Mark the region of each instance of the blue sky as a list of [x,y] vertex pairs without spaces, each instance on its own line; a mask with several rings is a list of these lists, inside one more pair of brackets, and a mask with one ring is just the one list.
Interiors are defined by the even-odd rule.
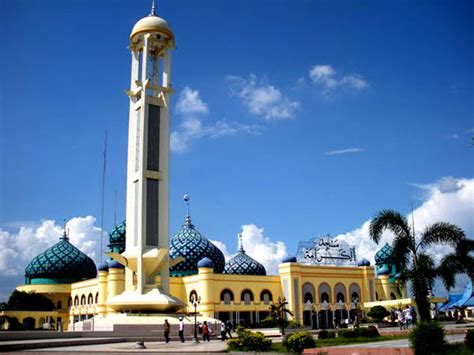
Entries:
[[[173,53],[172,80],[175,90],[170,126],[182,146],[171,154],[170,233],[178,232],[184,217],[183,193],[190,193],[192,219],[204,236],[224,242],[233,253],[241,226],[250,223],[264,229],[266,237],[285,242],[290,253],[296,250],[296,241],[327,233],[335,235],[357,229],[379,209],[390,208],[406,213],[424,203],[419,186],[433,183],[445,177],[474,179],[472,138],[474,126],[474,51],[473,30],[474,6],[468,1],[161,1],[157,2],[157,13],[168,21],[176,34],[177,50]],[[0,34],[7,44],[0,59],[1,76],[0,179],[0,228],[14,234],[20,226],[34,226],[44,220],[60,221],[78,216],[100,216],[102,156],[104,133],[108,129],[108,156],[104,228],[109,231],[114,221],[114,195],[117,190],[117,220],[124,219],[128,110],[128,98],[123,94],[129,85],[130,63],[127,38],[134,23],[149,12],[151,1],[41,1],[5,0],[0,3]],[[181,98],[193,104],[187,108],[176,107]]]

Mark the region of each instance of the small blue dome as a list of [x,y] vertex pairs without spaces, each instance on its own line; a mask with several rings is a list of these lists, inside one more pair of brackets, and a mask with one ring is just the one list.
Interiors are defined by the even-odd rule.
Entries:
[[206,257],[202,259],[197,263],[197,267],[200,268],[214,268],[214,262],[210,259]]
[[361,267],[366,266],[370,266],[370,262],[367,259],[363,258],[359,261],[358,260],[357,266]]
[[109,264],[109,269],[115,268],[116,269],[124,269],[124,266],[117,261],[116,260],[112,260]]
[[297,258],[294,256],[289,256],[285,258],[282,261],[282,263],[292,263],[297,262]]
[[108,271],[109,267],[108,263],[105,261],[103,261],[98,264],[98,271]]
[[389,275],[389,271],[387,267],[384,266],[380,268],[377,273],[379,275]]

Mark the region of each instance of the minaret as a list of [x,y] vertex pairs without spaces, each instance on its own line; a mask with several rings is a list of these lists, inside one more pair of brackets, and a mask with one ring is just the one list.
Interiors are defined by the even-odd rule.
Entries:
[[[147,295],[152,291],[167,295],[169,291],[169,259],[168,255],[169,215],[169,120],[170,98],[172,93],[171,80],[171,52],[175,47],[174,34],[166,21],[155,15],[154,0],[150,14],[137,22],[133,28],[130,36],[131,66],[131,75],[130,90],[126,91],[130,100],[129,123],[126,208],[127,232],[125,253],[119,254],[108,254],[126,267],[126,294]],[[160,278],[160,290],[156,289],[156,276],[159,272]],[[110,303],[123,302],[123,297],[119,296]],[[127,301],[129,309],[137,308]],[[153,309],[164,308],[154,304]],[[142,299],[139,303],[144,306]]]

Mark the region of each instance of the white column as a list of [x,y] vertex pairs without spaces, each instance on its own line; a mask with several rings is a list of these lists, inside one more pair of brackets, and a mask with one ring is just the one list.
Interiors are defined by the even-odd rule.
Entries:
[[167,88],[171,87],[171,47],[170,49],[169,47],[164,49],[163,60],[163,73],[162,86]]

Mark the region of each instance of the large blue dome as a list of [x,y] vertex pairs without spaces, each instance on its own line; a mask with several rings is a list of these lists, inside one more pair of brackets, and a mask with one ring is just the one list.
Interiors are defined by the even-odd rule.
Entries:
[[246,253],[244,249],[241,240],[240,242],[240,247],[238,253],[234,256],[227,262],[225,266],[224,273],[228,274],[247,275],[257,275],[266,276],[266,270],[264,266],[248,255]]
[[214,262],[214,273],[220,273],[224,272],[225,260],[223,253],[210,241],[195,229],[189,216],[187,216],[181,231],[172,238],[170,242],[170,248],[169,253],[171,260],[180,257],[184,257],[185,260],[170,268],[170,276],[184,276],[198,273],[198,262],[206,257],[210,259]]
[[114,227],[114,229],[110,232],[109,237],[109,242],[108,246],[111,252],[120,253],[124,252],[125,248],[126,238],[126,221],[123,221],[122,223]]
[[94,261],[76,247],[70,243],[65,232],[59,242],[34,258],[32,260],[25,269],[25,280],[26,284],[50,284],[71,283],[96,277],[97,271]]
[[393,252],[393,250],[391,246],[387,243],[375,254],[375,264],[378,265],[386,264],[390,264],[394,263]]

